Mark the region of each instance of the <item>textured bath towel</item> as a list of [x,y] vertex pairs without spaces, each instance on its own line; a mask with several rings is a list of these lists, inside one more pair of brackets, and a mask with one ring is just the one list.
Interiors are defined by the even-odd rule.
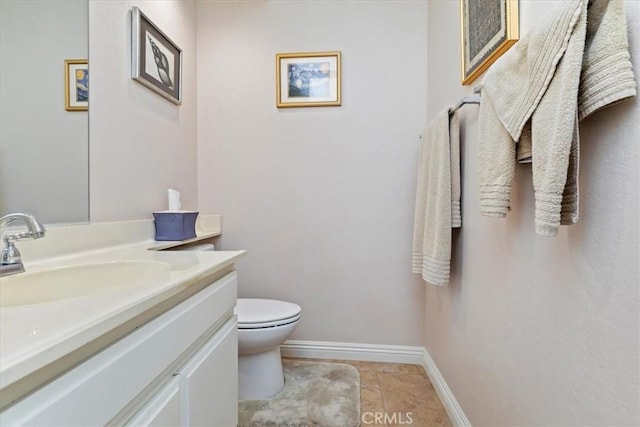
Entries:
[[452,228],[460,228],[462,224],[461,203],[461,193],[460,148],[460,132],[459,115],[454,112],[449,114],[449,130],[450,152],[451,196],[451,223]]
[[427,127],[423,133],[421,151],[418,172],[414,224],[412,272],[420,274],[425,281],[432,284],[442,286],[449,282],[451,253],[452,227],[461,227],[460,192],[459,118],[454,114],[449,121],[449,108],[439,113]]
[[630,61],[623,4],[621,0],[593,0],[588,7],[587,0],[571,0],[563,3],[495,63],[484,78],[479,123],[479,159],[481,211],[485,215],[502,217],[507,213],[514,171],[514,162],[532,160],[535,197],[535,211],[536,233],[555,237],[560,224],[572,224],[578,221],[579,120],[600,108],[636,94],[636,85]]

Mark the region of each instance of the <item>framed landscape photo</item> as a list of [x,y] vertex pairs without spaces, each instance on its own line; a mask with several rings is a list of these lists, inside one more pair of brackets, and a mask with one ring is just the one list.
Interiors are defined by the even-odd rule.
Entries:
[[65,77],[65,109],[68,111],[88,111],[88,92],[89,80],[88,61],[85,59],[72,59],[64,61]]
[[278,108],[285,107],[341,106],[341,52],[313,52],[311,53],[286,53],[276,54],[276,103]]
[[519,36],[518,9],[518,0],[460,0],[462,85],[469,85],[518,40]]
[[131,77],[135,80],[176,104],[181,104],[182,98],[182,50],[151,21],[136,6],[131,9],[132,25],[132,49],[132,66]]

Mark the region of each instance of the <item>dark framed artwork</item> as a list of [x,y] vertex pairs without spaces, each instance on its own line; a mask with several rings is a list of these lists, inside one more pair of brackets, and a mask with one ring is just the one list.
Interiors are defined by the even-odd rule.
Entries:
[[516,42],[519,37],[518,12],[518,0],[460,0],[462,85],[467,85],[471,83]]
[[132,26],[131,30],[132,46],[132,66],[131,77],[135,80],[176,104],[181,104],[182,98],[182,50],[136,7],[131,9]]
[[276,104],[278,108],[285,107],[341,106],[341,52],[311,52],[309,53],[286,53],[276,54]]
[[65,79],[65,111],[88,111],[89,82],[88,59],[71,59],[64,61]]

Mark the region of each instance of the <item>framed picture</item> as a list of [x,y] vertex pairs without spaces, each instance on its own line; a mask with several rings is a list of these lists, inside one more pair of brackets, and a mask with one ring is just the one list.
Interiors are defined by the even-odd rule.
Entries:
[[276,55],[276,103],[278,108],[285,107],[341,106],[341,52],[315,52],[313,53],[285,53]]
[[182,79],[182,50],[141,12],[139,8],[133,7],[131,12],[132,20],[132,78],[147,87],[176,104],[181,104],[182,98]]
[[89,81],[88,60],[84,59],[73,59],[64,61],[65,75],[65,109],[68,111],[88,111],[88,89]]
[[460,0],[461,32],[461,48],[462,84],[467,85],[471,83],[516,42],[519,37],[518,10],[518,0]]

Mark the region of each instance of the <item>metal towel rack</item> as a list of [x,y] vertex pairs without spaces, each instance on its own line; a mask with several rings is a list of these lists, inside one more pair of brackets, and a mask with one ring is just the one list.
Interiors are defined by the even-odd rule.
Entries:
[[[476,86],[473,91],[473,95],[463,97],[450,109],[449,114],[450,115],[454,113],[464,105],[469,104],[481,104],[481,86]],[[422,135],[420,135],[420,139],[422,139]]]
[[452,114],[462,107],[463,105],[468,104],[480,104],[481,100],[481,94],[480,96],[481,87],[475,87],[474,92],[471,96],[467,96],[460,99],[450,110],[449,114]]

